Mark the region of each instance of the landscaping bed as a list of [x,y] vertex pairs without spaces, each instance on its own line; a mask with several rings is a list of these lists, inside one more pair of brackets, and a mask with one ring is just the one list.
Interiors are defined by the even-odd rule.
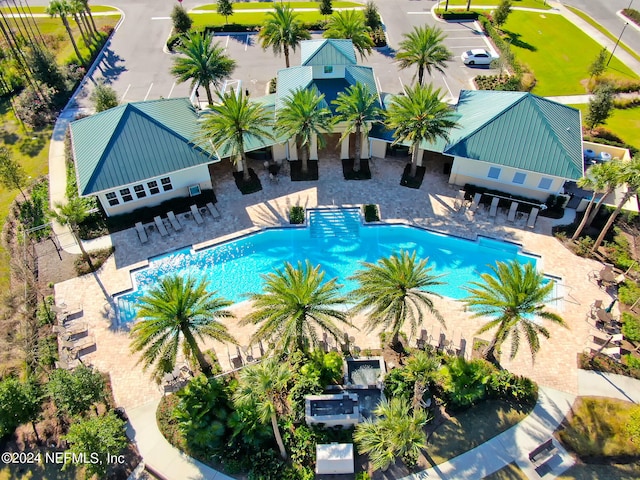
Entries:
[[346,180],[367,180],[371,179],[371,174],[369,164],[369,159],[364,159],[360,160],[359,164],[360,168],[358,171],[354,171],[354,159],[342,159],[343,175]]
[[418,166],[416,172],[415,176],[410,176],[411,168],[411,162],[405,166],[401,179],[400,185],[406,187],[415,189],[419,189],[423,181],[426,170],[425,166]]
[[307,162],[308,170],[305,175],[302,171],[302,161],[298,160],[289,162],[290,170],[290,175],[291,181],[313,181],[318,180],[319,176],[318,169],[318,160],[308,160]]
[[249,172],[250,178],[247,182],[246,179],[245,181],[243,172],[233,172],[235,183],[237,187],[241,192],[244,195],[255,193],[262,190],[261,182],[258,176],[253,169],[249,168]]

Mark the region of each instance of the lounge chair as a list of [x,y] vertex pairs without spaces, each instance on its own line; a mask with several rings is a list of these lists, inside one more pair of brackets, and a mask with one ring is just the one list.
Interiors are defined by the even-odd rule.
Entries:
[[454,208],[457,212],[458,211],[464,206],[465,202],[465,191],[463,190],[459,190],[456,198],[454,202]]
[[499,198],[498,197],[494,197],[492,200],[490,208],[489,216],[491,217],[495,217],[497,215],[497,211],[499,200]]
[[518,202],[512,202],[510,206],[509,213],[508,211],[507,221],[512,222],[516,221],[515,220],[516,214],[519,204]]
[[535,226],[536,220],[539,212],[539,208],[535,207],[531,209],[527,223],[527,227],[533,229]]
[[170,222],[173,229],[177,231],[183,230],[182,229],[182,227],[175,215],[173,211],[168,211],[167,216]]
[[474,212],[478,207],[482,197],[482,194],[480,193],[476,193],[470,206],[469,207],[469,211]]
[[199,225],[204,223],[204,221],[197,206],[194,204],[195,205],[191,205],[190,210],[196,223]]
[[167,236],[168,232],[165,226],[163,221],[160,216],[155,216],[154,219],[155,225],[157,226],[159,233],[160,231],[161,236]]
[[71,326],[67,327],[57,325],[52,327],[52,331],[57,334],[65,337],[69,337],[75,335],[87,332],[88,330],[88,325],[85,321]]
[[214,219],[219,219],[220,217],[220,213],[216,206],[211,202],[207,202],[206,206]]
[[146,233],[145,228],[141,222],[137,222],[135,225],[135,228],[142,244],[146,243],[148,241],[148,237]]
[[63,340],[60,342],[62,347],[68,350],[72,353],[77,354],[81,351],[89,348],[95,346],[95,339],[92,335],[81,338],[77,341]]

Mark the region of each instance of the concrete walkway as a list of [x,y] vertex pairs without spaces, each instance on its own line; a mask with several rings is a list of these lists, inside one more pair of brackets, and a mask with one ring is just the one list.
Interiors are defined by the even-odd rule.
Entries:
[[640,403],[640,380],[620,375],[586,370],[578,370],[578,396],[597,396],[614,398],[635,403]]

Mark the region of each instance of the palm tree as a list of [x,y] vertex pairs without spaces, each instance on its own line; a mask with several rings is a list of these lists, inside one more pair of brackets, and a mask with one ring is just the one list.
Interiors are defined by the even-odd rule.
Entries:
[[351,326],[346,311],[336,308],[345,304],[346,300],[340,293],[340,287],[335,278],[325,282],[325,273],[320,270],[320,266],[313,267],[308,260],[303,264],[299,261],[296,267],[285,261],[284,268],[263,276],[262,292],[248,295],[253,304],[253,311],[240,322],[244,325],[255,324],[260,326],[253,336],[252,341],[264,340],[274,345],[275,350],[288,352],[292,349],[306,351],[309,345],[319,346],[319,332],[327,333],[338,341],[343,334],[335,322]]
[[360,56],[364,59],[366,55],[371,53],[374,44],[370,35],[371,29],[366,25],[364,16],[361,12],[353,10],[347,10],[338,12],[330,18],[323,36],[332,39],[350,39],[355,49],[359,52]]
[[274,12],[267,12],[267,18],[259,33],[262,44],[264,50],[271,46],[275,54],[279,55],[284,52],[286,67],[290,68],[289,53],[290,48],[294,52],[302,40],[307,40],[311,38],[310,34],[301,24],[297,19],[297,15],[289,5],[290,4],[274,4]]
[[435,142],[438,138],[442,138],[447,142],[449,138],[449,130],[459,125],[453,120],[452,112],[446,104],[441,101],[441,93],[439,89],[433,89],[431,85],[423,86],[418,84],[413,87],[407,87],[405,91],[406,95],[396,95],[385,113],[386,123],[389,128],[394,130],[395,143],[406,141],[412,142],[411,176],[415,177],[417,172],[418,154],[421,142]]
[[315,135],[320,148],[326,144],[323,133],[332,131],[332,119],[330,110],[322,106],[325,94],[319,94],[316,88],[312,89],[298,88],[289,96],[284,99],[282,106],[276,115],[276,128],[279,134],[290,138],[295,137],[298,148],[302,149],[301,153],[302,169],[303,174],[308,173],[308,162],[310,155],[310,146]]
[[78,0],[67,0],[69,7],[69,13],[74,19],[83,40],[88,48],[90,43],[88,34],[90,33],[88,29],[85,34],[86,23],[83,22],[84,18],[82,14],[84,11],[84,5]]
[[56,209],[51,211],[52,216],[62,225],[69,226],[72,234],[81,251],[82,257],[88,264],[93,272],[94,268],[90,256],[86,251],[79,234],[79,225],[88,217],[89,213],[84,201],[78,197],[74,197],[65,204],[56,203]]
[[239,168],[243,173],[243,181],[250,181],[250,176],[246,156],[245,147],[248,142],[253,139],[273,138],[270,127],[272,126],[272,118],[260,102],[250,102],[248,97],[243,95],[241,91],[237,94],[232,91],[220,96],[220,102],[212,107],[210,111],[203,115],[200,127],[201,133],[200,142],[211,142],[219,153],[225,156],[229,155],[232,160],[240,163]]
[[400,50],[396,55],[400,68],[403,69],[417,66],[417,73],[418,83],[422,86],[425,69],[431,77],[433,68],[442,73],[447,66],[446,62],[451,59],[452,55],[450,51],[446,48],[443,42],[446,37],[440,28],[436,26],[425,26],[414,27],[413,31],[403,35],[404,39],[400,44]]
[[627,184],[627,189],[613,212],[612,212],[594,244],[591,251],[596,252],[624,205],[630,200],[632,196],[636,195],[640,189],[640,155],[636,155],[632,160],[621,165],[618,180],[620,185]]
[[474,312],[474,317],[488,317],[489,321],[478,330],[478,334],[498,328],[485,354],[486,358],[500,368],[499,361],[495,354],[510,335],[511,341],[510,359],[516,358],[522,334],[528,343],[533,359],[540,348],[539,334],[548,339],[550,335],[548,329],[536,322],[536,316],[567,328],[566,324],[560,316],[545,309],[547,304],[554,300],[551,296],[554,286],[554,282],[545,282],[543,275],[536,270],[533,264],[529,263],[522,265],[515,260],[508,263],[500,262],[490,267],[492,273],[484,273],[480,275],[482,282],[471,282],[471,286],[464,288],[471,294],[463,300],[464,304]]
[[72,12],[69,3],[65,0],[51,0],[46,10],[47,13],[52,17],[59,16],[68,34],[79,61],[84,63],[83,57],[81,55],[72,33],[67,17]]
[[97,28],[95,22],[93,18],[91,9],[89,5],[89,0],[80,0],[83,4],[85,10],[89,17],[93,30],[93,31],[97,33]]
[[366,85],[358,82],[339,93],[336,99],[332,102],[336,107],[336,114],[334,118],[335,122],[346,122],[345,130],[341,138],[341,142],[349,138],[350,133],[355,133],[355,153],[354,170],[360,170],[362,133],[364,129],[365,134],[369,131],[371,123],[380,119],[380,110],[378,96],[370,91]]
[[376,420],[368,419],[356,426],[353,437],[360,452],[368,454],[374,469],[386,470],[398,458],[402,459],[408,468],[413,468],[416,464],[421,450],[426,448],[427,437],[423,427],[430,419],[428,413],[422,409],[412,409],[406,399],[399,397],[394,397],[389,400],[383,399],[375,409]]
[[217,89],[225,78],[229,78],[236,66],[236,62],[224,54],[224,50],[218,43],[214,44],[204,32],[188,32],[182,41],[182,45],[175,49],[184,56],[175,58],[171,73],[181,82],[191,81],[192,87],[197,83],[204,86],[209,104],[213,104],[213,98],[210,87],[212,83]]
[[[577,185],[581,188],[592,190],[594,192],[586,208],[583,216],[581,222],[571,238],[571,240],[576,240],[581,234],[584,228],[588,227],[595,218],[605,198],[614,191],[619,184],[619,177],[620,163],[617,159],[608,162],[597,164],[589,168],[585,175],[577,181]],[[593,207],[598,193],[600,193],[600,197],[594,209]]]
[[292,375],[291,366],[284,362],[279,362],[274,357],[260,363],[246,367],[239,374],[238,387],[233,395],[234,404],[239,408],[248,408],[256,412],[263,423],[271,422],[276,441],[283,459],[287,459],[287,453],[280,432],[277,421],[277,414],[286,412],[286,393],[287,385]]
[[441,297],[429,288],[445,284],[437,279],[441,278],[430,273],[433,267],[427,267],[428,258],[417,260],[415,250],[410,254],[404,250],[398,254],[394,254],[387,258],[382,258],[375,264],[363,262],[361,268],[350,278],[358,282],[358,287],[350,294],[357,302],[353,309],[354,313],[367,310],[367,328],[371,331],[381,326],[384,331],[392,330],[391,346],[397,346],[399,334],[406,321],[410,324],[411,336],[415,335],[417,328],[423,323],[425,311],[430,313],[444,326],[444,319],[435,307],[431,297]]
[[132,340],[131,347],[132,352],[143,352],[140,361],[144,361],[144,370],[154,365],[154,375],[159,378],[165,373],[173,370],[180,345],[186,353],[197,361],[201,369],[207,376],[211,375],[212,370],[199,347],[196,338],[202,339],[208,337],[218,341],[236,343],[235,339],[228,332],[227,327],[218,320],[234,318],[233,314],[225,309],[233,303],[219,296],[214,292],[209,292],[207,281],[198,282],[193,277],[164,276],[155,287],[140,299],[137,315],[138,320],[134,325],[131,331]]

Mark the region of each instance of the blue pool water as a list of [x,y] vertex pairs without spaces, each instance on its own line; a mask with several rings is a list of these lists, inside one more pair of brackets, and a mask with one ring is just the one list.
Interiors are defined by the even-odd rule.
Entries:
[[158,278],[168,274],[190,275],[208,280],[210,287],[226,298],[235,302],[244,301],[246,292],[260,292],[262,282],[261,275],[282,268],[284,260],[293,263],[309,259],[313,265],[320,264],[326,273],[326,279],[337,277],[346,294],[357,285],[348,279],[359,267],[362,261],[373,263],[400,250],[416,251],[419,258],[428,257],[434,274],[443,274],[444,285],[433,287],[434,291],[444,296],[456,299],[466,296],[463,286],[474,280],[498,260],[536,263],[536,258],[520,253],[520,246],[482,237],[476,242],[402,225],[361,226],[358,209],[326,210],[309,210],[310,227],[270,229],[196,252],[186,248],[151,260],[148,267],[132,273],[133,291],[116,297],[120,325],[133,321],[138,298],[155,285]]

